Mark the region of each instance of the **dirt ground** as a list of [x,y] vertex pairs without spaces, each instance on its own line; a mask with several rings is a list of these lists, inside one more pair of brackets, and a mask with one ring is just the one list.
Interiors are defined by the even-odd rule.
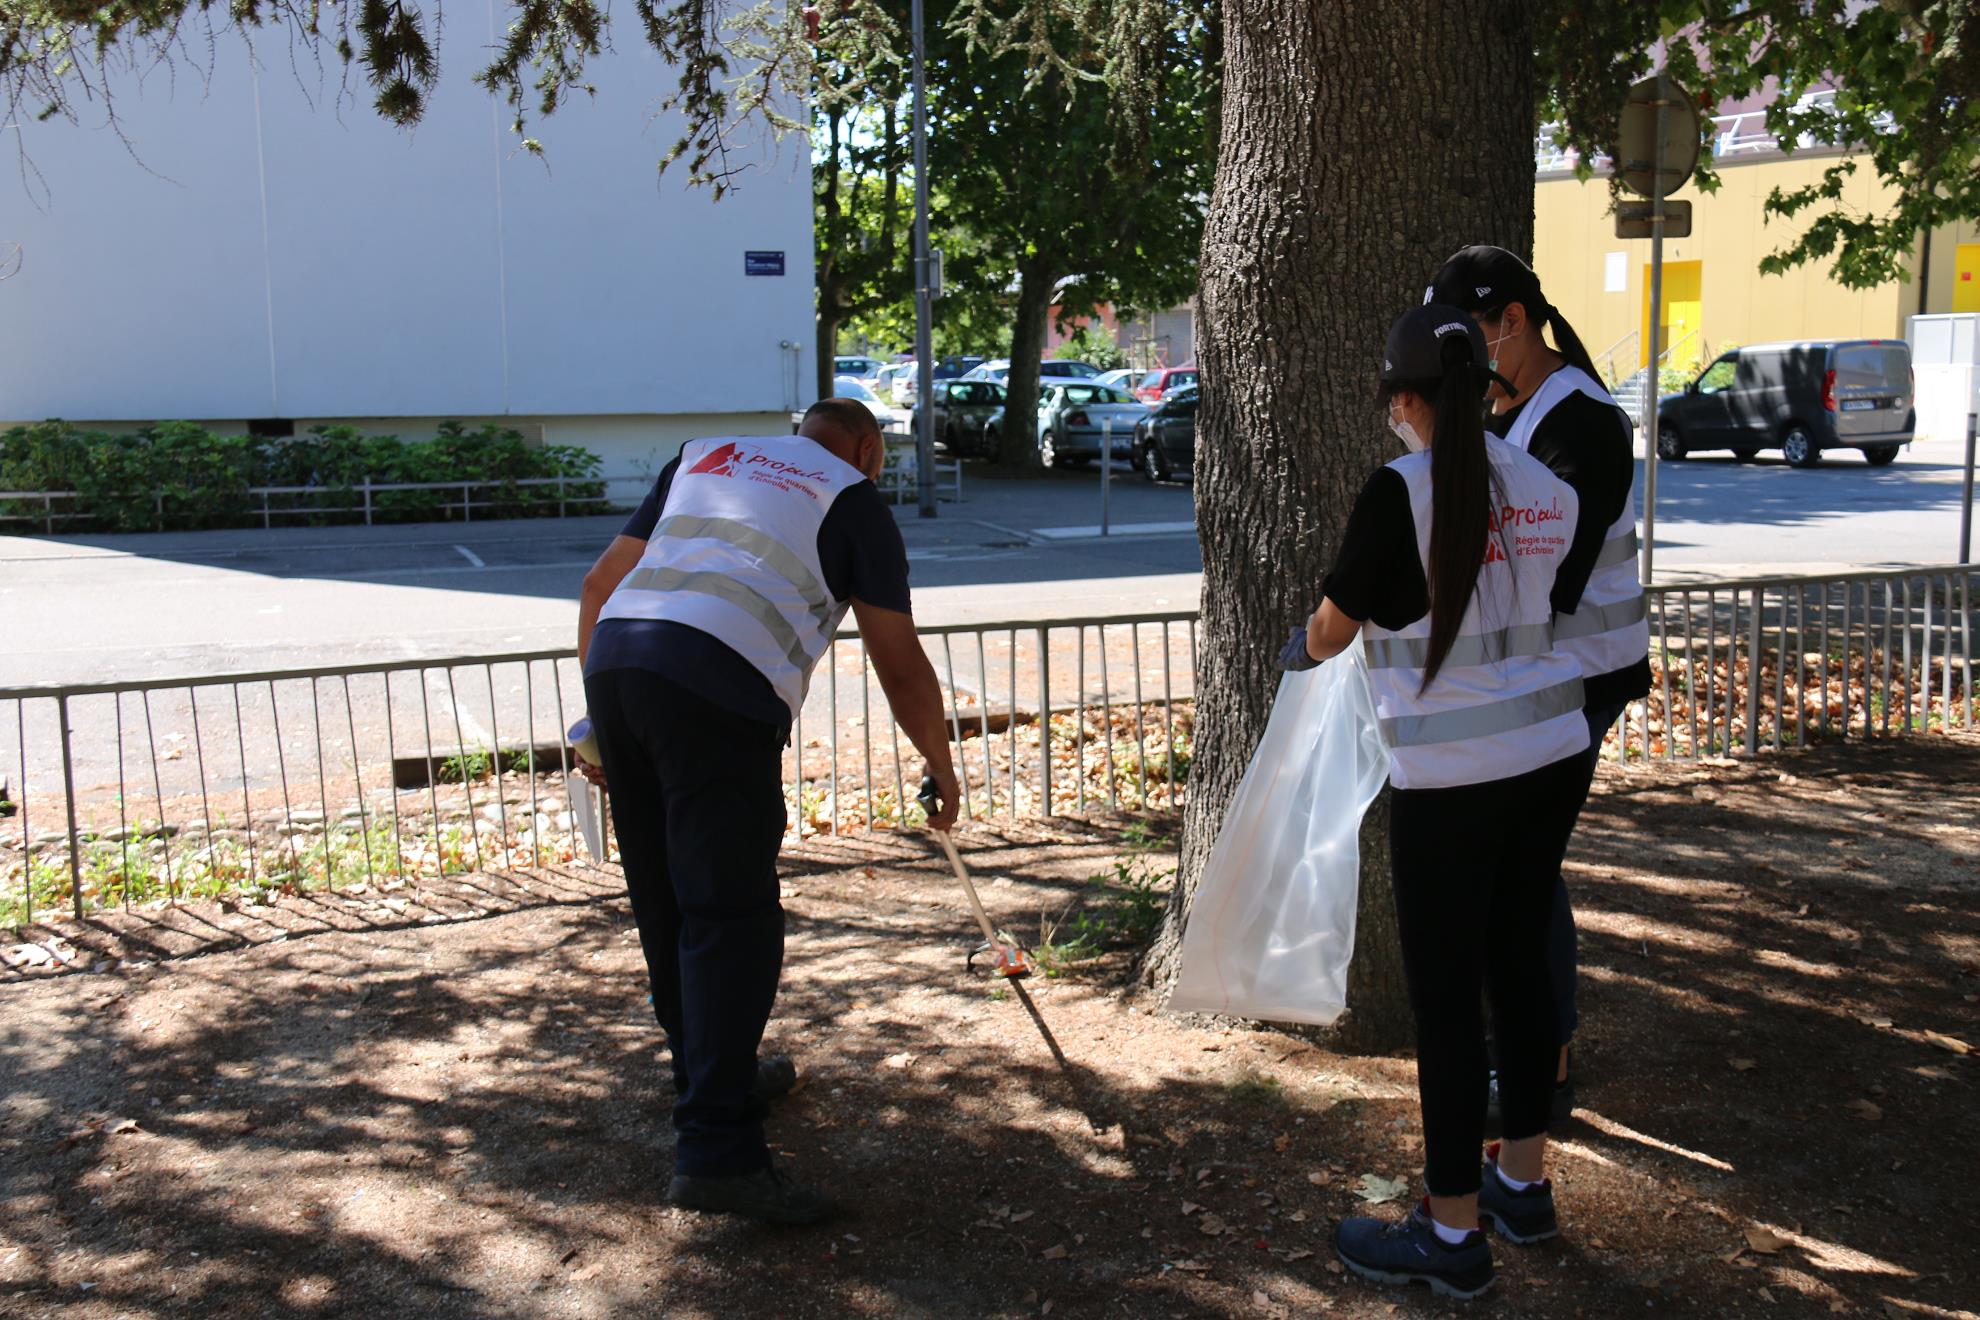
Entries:
[[[1494,1242],[1501,1286],[1469,1305],[1364,1284],[1331,1266],[1331,1226],[1396,1179],[1416,1188],[1421,1160],[1410,1059],[1342,1057],[1317,1038],[1172,1020],[1125,982],[1122,958],[1034,986],[1042,1010],[1083,1075],[1087,1101],[1127,1120],[1096,1136],[1016,1003],[963,967],[973,936],[946,868],[927,839],[811,842],[786,858],[789,957],[771,1040],[795,1054],[808,1079],[772,1118],[772,1139],[799,1175],[830,1188],[847,1212],[819,1229],[775,1231],[668,1209],[669,1095],[628,912],[611,873],[577,870],[286,900],[280,907],[187,907],[10,934],[4,943],[63,937],[65,958],[0,979],[0,1314],[26,1316],[1276,1316],[1973,1315],[1980,1296],[1970,1185],[1980,1162],[1974,1057],[1980,964],[1980,740],[1932,737],[1706,766],[1605,767],[1571,860],[1584,958],[1580,1110],[1559,1134],[1555,1165],[1566,1235],[1533,1249]],[[1021,933],[1074,900],[1123,852],[1119,824],[1058,823],[963,832],[988,901]]]

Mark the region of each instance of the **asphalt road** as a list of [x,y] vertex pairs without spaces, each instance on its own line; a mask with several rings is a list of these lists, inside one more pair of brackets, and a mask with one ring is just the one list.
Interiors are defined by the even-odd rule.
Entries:
[[[117,536],[0,536],[0,686],[160,677],[320,664],[434,657],[559,646],[572,641],[579,577],[618,528],[616,517],[461,525],[313,528]],[[1126,473],[1111,484],[1109,513],[1116,535],[1099,538],[1100,490],[1092,470],[1014,482],[989,479],[971,464],[962,501],[925,520],[909,505],[896,513],[912,559],[917,615],[926,624],[1062,618],[1193,607],[1200,580],[1191,488],[1181,485],[1153,487]],[[1767,460],[1745,465],[1715,456],[1661,465],[1657,529],[1659,578],[1943,562],[1955,557],[1960,487],[1956,453],[1919,446],[1885,469],[1870,469],[1853,453],[1806,472]]]

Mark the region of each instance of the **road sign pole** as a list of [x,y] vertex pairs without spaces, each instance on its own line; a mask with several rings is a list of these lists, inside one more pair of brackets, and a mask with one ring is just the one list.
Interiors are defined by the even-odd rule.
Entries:
[[914,248],[916,377],[915,436],[919,513],[924,519],[937,516],[934,459],[932,327],[933,284],[929,246],[929,185],[927,161],[925,58],[923,0],[913,0],[911,13],[913,68],[913,109],[912,134],[915,183]]
[[1110,514],[1109,503],[1112,463],[1111,418],[1103,418],[1102,454],[1100,462],[1101,516],[1101,533],[1103,537],[1110,535]]
[[1654,569],[1655,511],[1657,491],[1660,381],[1664,222],[1665,203],[1661,191],[1664,162],[1664,108],[1661,99],[1657,109],[1656,146],[1652,162],[1658,195],[1652,198],[1652,237],[1650,303],[1648,334],[1648,365],[1644,408],[1647,414],[1643,522],[1640,576],[1645,588],[1652,584]]
[[1965,456],[1961,513],[1961,524],[1958,563],[1971,564],[1971,538],[1973,514],[1976,446],[1976,432],[1980,432],[1980,415],[1969,414],[1966,432]]

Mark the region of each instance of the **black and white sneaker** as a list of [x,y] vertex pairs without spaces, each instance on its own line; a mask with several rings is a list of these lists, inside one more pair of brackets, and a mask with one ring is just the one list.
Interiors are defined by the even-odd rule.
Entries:
[[1346,1268],[1367,1279],[1384,1283],[1426,1282],[1435,1294],[1462,1299],[1474,1298],[1488,1289],[1496,1276],[1484,1233],[1473,1229],[1459,1245],[1447,1244],[1439,1237],[1431,1221],[1426,1197],[1403,1220],[1394,1222],[1365,1217],[1345,1219],[1336,1229],[1336,1253]]
[[1493,1141],[1488,1146],[1483,1171],[1478,1211],[1481,1223],[1492,1225],[1502,1237],[1517,1244],[1532,1244],[1558,1235],[1560,1231],[1551,1181],[1543,1179],[1518,1192],[1508,1187],[1500,1176],[1498,1162],[1501,1144]]

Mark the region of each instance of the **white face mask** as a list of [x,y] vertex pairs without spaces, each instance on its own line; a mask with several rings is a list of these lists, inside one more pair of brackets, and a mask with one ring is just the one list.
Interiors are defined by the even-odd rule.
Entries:
[[1497,354],[1497,346],[1509,339],[1515,337],[1509,332],[1489,341],[1487,371],[1498,372],[1500,364],[1500,359]]
[[1422,452],[1428,445],[1422,440],[1411,423],[1398,417],[1392,405],[1389,414],[1388,423],[1390,428],[1412,454]]

